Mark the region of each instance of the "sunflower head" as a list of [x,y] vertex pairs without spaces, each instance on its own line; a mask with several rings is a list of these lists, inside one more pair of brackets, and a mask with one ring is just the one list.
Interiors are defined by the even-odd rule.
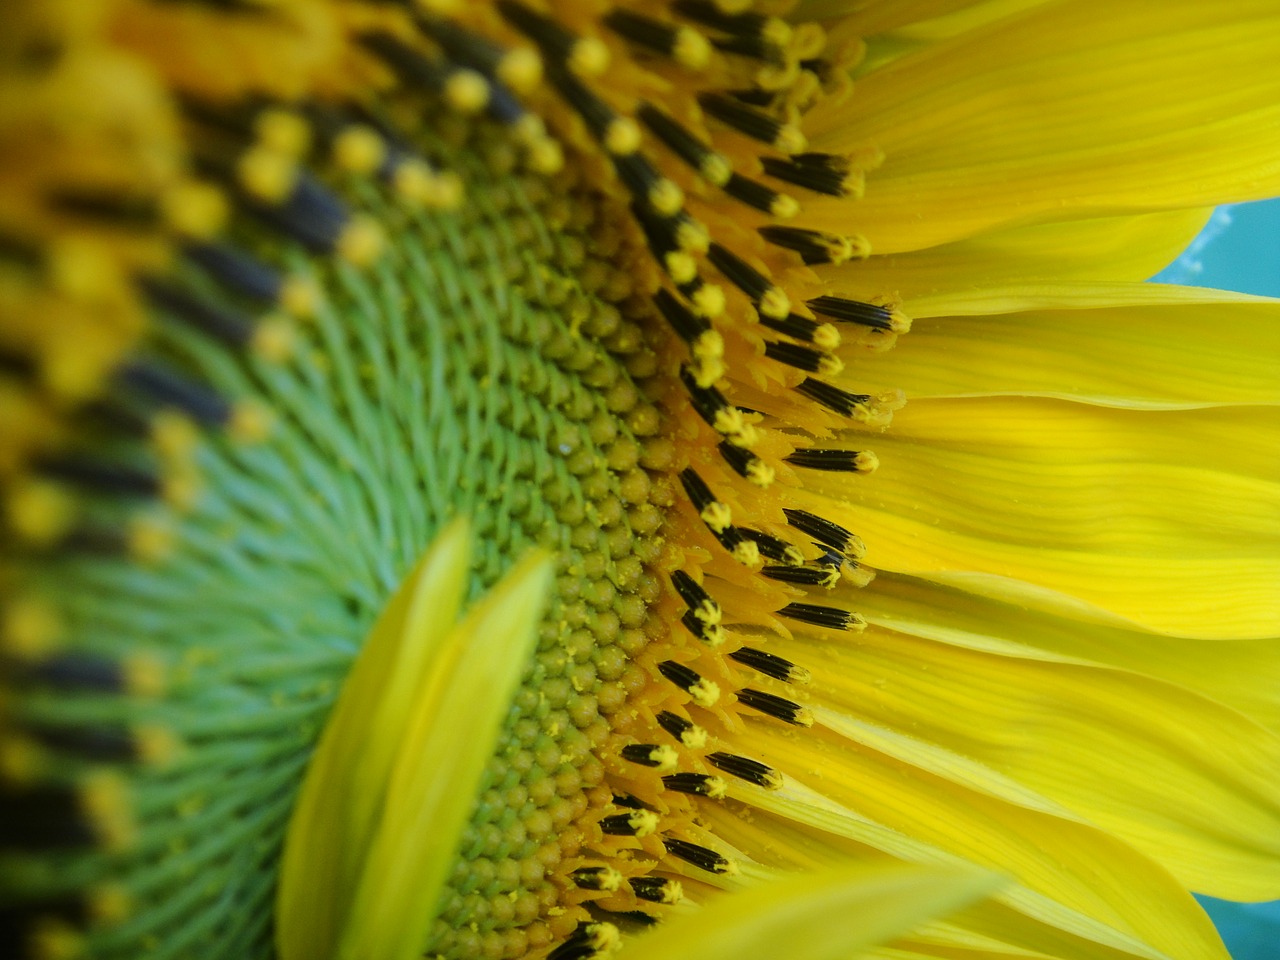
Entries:
[[[958,616],[1060,616],[1069,577],[1047,563],[979,559],[977,575],[1028,584],[1028,596],[962,580],[975,549],[943,536],[934,552],[905,501],[923,488],[943,527],[954,499],[941,475],[982,476],[986,461],[911,459],[964,413],[928,405],[901,438],[886,433],[907,395],[985,396],[980,388],[932,388],[948,348],[930,321],[984,311],[912,279],[935,249],[987,228],[1034,239],[1048,218],[1034,189],[975,218],[942,204],[916,235],[882,214],[883,196],[933,188],[926,149],[911,153],[918,106],[897,121],[894,101],[971,56],[989,30],[1002,51],[1052,32],[1016,5],[870,4],[861,12],[712,0],[646,5],[293,0],[32,2],[0,13],[0,492],[5,524],[0,785],[21,829],[5,830],[0,878],[22,948],[40,957],[518,958],[590,960],[669,920],[649,949],[669,958],[698,923],[740,924],[739,945],[760,934],[767,885],[792,871],[829,871],[778,885],[768,920],[789,931],[821,903],[864,910],[863,940],[841,933],[840,950],[895,935],[990,888],[954,864],[969,859],[1015,874],[1014,892],[919,934],[912,956],[968,956],[992,945],[1059,956],[1139,956],[1205,935],[1192,913],[1165,931],[1089,889],[1085,859],[1125,842],[1123,879],[1187,905],[1182,887],[1145,860],[1164,840],[1096,809],[1005,744],[933,730],[915,737],[910,694],[878,694],[858,674],[942,662],[973,681],[1013,647],[971,642],[920,614],[956,601]],[[986,306],[1051,326],[1049,295],[1001,293]],[[1118,603],[1133,630],[1187,631],[1188,617]],[[1163,251],[1173,213],[1133,231]],[[846,865],[893,860],[945,864],[936,872]],[[914,323],[924,354],[893,359]],[[1017,679],[1038,691],[1047,679],[1023,663]],[[870,84],[860,127],[851,82]],[[1121,214],[1101,199],[1078,215]]]

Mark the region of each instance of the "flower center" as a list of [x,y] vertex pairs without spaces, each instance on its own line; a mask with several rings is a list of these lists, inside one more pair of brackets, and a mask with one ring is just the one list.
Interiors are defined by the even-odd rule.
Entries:
[[[807,508],[805,472],[869,473],[877,463],[845,430],[883,427],[900,398],[864,396],[839,385],[841,345],[885,346],[905,324],[891,307],[826,295],[808,267],[865,253],[857,239],[782,223],[799,205],[777,186],[843,196],[860,175],[849,158],[808,152],[792,117],[823,94],[822,31],[711,3],[677,2],[663,19],[615,9],[599,21],[615,48],[512,0],[468,20],[377,8],[347,24],[349,51],[380,95],[228,98],[175,75],[183,140],[196,174],[120,197],[95,180],[56,185],[57,215],[132,244],[123,283],[152,321],[147,333],[79,351],[40,343],[14,367],[40,393],[80,394],[56,436],[25,438],[23,472],[5,489],[11,521],[27,542],[5,639],[21,663],[7,767],[41,822],[14,874],[43,917],[37,940],[49,952],[83,946],[100,956],[179,955],[214,933],[228,956],[267,951],[280,845],[304,767],[362,639],[419,554],[453,517],[468,516],[477,541],[470,590],[477,597],[530,545],[554,552],[557,579],[531,660],[483,778],[425,949],[429,957],[593,957],[681,901],[700,902],[733,883],[758,838],[707,825],[706,810],[783,788],[783,772],[752,756],[743,718],[804,730],[816,721],[802,694],[809,671],[770,648],[797,631],[859,630],[852,590],[869,580],[855,534]],[[89,247],[15,246],[22,279],[79,309],[115,294]],[[597,75],[610,55],[614,77],[651,95],[616,98]],[[706,69],[695,90],[662,92],[669,72]],[[120,31],[145,48],[149,20],[141,15]],[[225,203],[237,209],[225,234],[211,236]],[[159,233],[174,266],[144,246]],[[191,423],[224,429],[197,444]]]

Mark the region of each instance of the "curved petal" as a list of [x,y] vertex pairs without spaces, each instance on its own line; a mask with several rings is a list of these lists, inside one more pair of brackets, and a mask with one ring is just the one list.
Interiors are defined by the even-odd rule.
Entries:
[[806,204],[807,226],[859,231],[879,254],[918,249],[967,237],[1000,225],[1150,211],[1264,197],[1280,188],[1280,74],[1273,68],[1280,56],[1280,10],[1268,0],[1233,3],[1230,23],[1216,9],[1194,0],[1163,3],[1157,16],[1143,0],[1085,3],[1074,0],[1041,6],[899,58],[859,78],[849,104],[819,105],[807,119],[812,148],[833,152],[874,150],[884,155],[883,164],[868,174],[865,195],[856,202],[821,200]]
[[1147,284],[1134,284],[1115,305],[1081,309],[1055,309],[1048,303],[1041,309],[1011,313],[916,319],[909,335],[871,362],[858,365],[853,376],[859,390],[876,393],[902,387],[909,398],[1017,395],[1060,398],[1128,408],[1186,408],[1211,405],[1280,404],[1280,302],[1241,301],[1227,293],[1217,302],[1167,303],[1167,291]]
[[1130,842],[1173,872],[1190,889],[1233,899],[1265,899],[1280,883],[1280,739],[1235,711],[1169,683],[1126,670],[970,649],[911,635],[912,625],[894,620],[894,630],[869,628],[856,648],[815,640],[779,642],[777,653],[815,665],[815,691],[831,710],[814,709],[820,719],[837,714],[836,727],[851,739],[956,782],[1024,806],[1055,813],[1051,806],[1009,791],[1005,782],[1065,806],[1077,815]]
[[784,878],[712,903],[695,914],[669,921],[649,936],[634,941],[618,955],[619,960],[736,960],[748,956],[785,956],[794,960],[842,960],[912,929],[929,918],[952,911],[978,899],[1000,884],[996,875],[969,870],[898,864],[874,865],[860,864]]
[[806,485],[827,499],[815,501],[815,511],[857,531],[873,547],[867,561],[874,566],[959,584],[975,592],[1017,594],[1052,590],[1155,630],[1190,636],[1256,638],[1280,633],[1280,411],[1270,407],[1234,407],[1154,412],[1113,409],[1051,400],[996,398],[915,401],[895,415],[894,429],[873,441],[882,465],[873,479],[853,483],[815,472]]
[[1032,281],[1067,283],[1076,281],[1145,280],[1172,262],[1203,227],[1210,213],[1206,208],[1195,208],[1149,214],[1066,221],[997,230],[928,249],[815,268],[819,276],[832,288],[860,300],[908,300],[983,287]]

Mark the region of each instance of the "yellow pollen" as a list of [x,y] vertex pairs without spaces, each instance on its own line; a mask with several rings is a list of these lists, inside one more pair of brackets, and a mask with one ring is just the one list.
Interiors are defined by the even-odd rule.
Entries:
[[780,127],[772,144],[779,152],[789,155],[803,152],[807,149],[808,143],[807,139],[797,126],[786,124]]
[[241,401],[234,406],[227,425],[227,431],[230,437],[237,442],[248,444],[263,442],[270,434],[274,425],[274,419],[270,411],[262,404],[251,401]]
[[698,253],[705,254],[709,248],[710,238],[709,232],[702,223],[693,220],[680,223],[676,232],[676,239],[681,248]]
[[732,553],[735,560],[739,563],[750,568],[757,568],[762,565],[762,558],[757,544],[750,540],[741,540],[733,549]]
[[376,131],[364,124],[349,126],[340,132],[333,142],[333,157],[338,166],[352,173],[367,175],[377,171],[387,156],[387,147],[385,141]]
[[33,929],[30,936],[30,947],[36,960],[77,960],[86,956],[86,939],[63,921],[52,918],[43,918]]
[[181,741],[171,730],[156,726],[143,726],[134,731],[140,760],[154,767],[162,768],[172,763],[181,750]]
[[857,472],[865,474],[873,472],[878,468],[879,464],[878,456],[874,452],[868,451],[861,451],[855,456],[854,464]]
[[681,27],[677,29],[672,50],[672,55],[676,62],[689,69],[700,70],[705,68],[710,60],[712,48],[708,40],[699,32],[689,27]]
[[903,334],[910,332],[912,322],[911,319],[897,310],[892,310],[890,316],[890,328],[894,333]]
[[701,678],[689,688],[688,692],[695,704],[708,709],[716,704],[720,697],[720,688],[716,683],[705,678]]
[[452,109],[464,115],[473,115],[484,109],[488,103],[490,96],[489,84],[480,73],[469,69],[459,69],[451,74],[444,86],[444,98]]
[[838,348],[842,342],[842,337],[835,325],[828,323],[823,323],[814,330],[813,337],[815,345],[824,350],[832,351]]
[[854,587],[861,588],[870,584],[875,578],[875,571],[870,569],[852,564],[844,564],[841,570],[842,578],[851,583]]
[[649,760],[655,765],[655,769],[660,773],[668,773],[675,770],[679,761],[679,757],[674,748],[666,744],[655,747],[649,754]]
[[259,143],[268,149],[295,159],[301,158],[309,149],[311,141],[311,130],[304,118],[289,110],[273,108],[262,111],[255,119],[254,131]]
[[5,611],[3,625],[3,638],[5,649],[10,653],[19,657],[30,658],[45,655],[55,649],[64,627],[53,609],[43,601],[31,598],[19,598],[10,602]]
[[611,121],[606,129],[603,140],[605,149],[613,155],[624,156],[635,153],[641,143],[641,132],[639,127],[632,119],[625,117],[617,117]]
[[713,601],[708,599],[701,602],[694,610],[695,617],[708,626],[719,625],[722,621],[722,609]]
[[386,245],[385,235],[376,220],[369,216],[361,214],[353,217],[343,229],[337,241],[336,251],[340,257],[357,266],[369,266],[381,253]]
[[530,169],[534,172],[546,175],[552,175],[560,171],[564,165],[564,158],[563,149],[559,142],[549,137],[544,137],[529,145],[527,155],[527,161]]
[[632,830],[635,837],[640,838],[653,834],[657,829],[659,822],[659,816],[651,810],[642,810],[632,811],[628,818],[628,825]]
[[132,654],[122,662],[122,671],[126,690],[133,695],[148,698],[156,698],[163,694],[168,687],[167,673],[163,664],[153,657],[143,654]]
[[780,287],[770,286],[760,298],[758,309],[762,315],[775,319],[784,319],[790,311],[790,301],[787,295]]
[[496,69],[497,77],[516,94],[529,94],[541,83],[543,75],[543,62],[537,51],[529,47],[518,47],[505,54]]
[[180,512],[189,512],[196,503],[202,488],[198,475],[192,466],[175,469],[164,477],[161,486],[161,497],[169,505]]
[[690,366],[690,371],[697,385],[703,388],[709,388],[722,378],[726,372],[726,365],[719,356],[710,356],[708,357],[695,357]]
[[228,204],[222,192],[213,185],[192,180],[185,180],[164,191],[160,198],[160,212],[165,221],[176,233],[189,238],[207,240],[218,234],[225,226],[229,213]]
[[672,904],[677,903],[682,900],[684,896],[683,885],[677,880],[673,879],[669,879],[664,886],[660,902],[666,904]]
[[263,146],[254,146],[241,156],[236,165],[237,179],[246,192],[257,199],[270,203],[282,203],[294,188],[298,173],[297,166],[291,157]]
[[128,917],[133,908],[133,899],[125,888],[116,883],[107,883],[93,888],[89,894],[89,912],[97,922],[104,924],[118,923]]
[[705,728],[696,725],[692,725],[681,734],[681,741],[684,746],[691,750],[701,750],[705,748],[708,740],[708,734]]
[[567,59],[567,65],[571,72],[580,77],[587,78],[598,76],[607,69],[610,59],[608,48],[602,41],[594,37],[583,37],[575,43]]
[[45,481],[29,480],[15,485],[9,492],[6,505],[6,511],[10,528],[21,538],[34,545],[46,545],[57,541],[68,531],[75,519],[76,511],[74,500],[61,486]]
[[792,26],[791,30],[792,34],[788,46],[790,55],[800,62],[818,57],[823,51],[827,42],[827,34],[825,29],[817,22],[810,21]]
[[284,316],[269,316],[260,322],[253,334],[250,347],[259,356],[268,362],[277,364],[285,362],[293,355],[297,343],[295,330],[292,322]]
[[665,217],[674,216],[681,208],[684,202],[684,193],[675,182],[664,177],[659,179],[650,189],[648,193],[648,201],[654,211]]
[[115,773],[99,771],[87,775],[80,785],[80,804],[86,816],[93,822],[99,838],[108,849],[115,851],[127,849],[136,838],[136,827],[133,822],[125,782]]
[[837,376],[844,370],[844,362],[835,356],[825,355],[818,362],[819,372],[828,376]]
[[723,314],[726,304],[724,291],[720,286],[712,284],[704,284],[691,296],[691,301],[696,311],[699,315],[709,319],[713,319]]
[[746,479],[753,484],[763,489],[769,487],[776,478],[776,471],[772,466],[761,460],[754,460],[746,467]]
[[163,410],[154,416],[151,423],[151,440],[160,456],[168,460],[184,460],[188,458],[200,442],[200,429],[188,416],[173,410]]
[[681,250],[667,252],[663,258],[666,271],[675,283],[682,284],[690,282],[697,274],[697,266],[696,261],[692,255]]
[[311,279],[292,273],[283,279],[279,297],[280,306],[290,315],[300,318],[307,318],[313,316],[319,299],[319,293]]
[[700,517],[709,528],[717,533],[722,533],[732,525],[732,515],[728,506],[719,501],[713,501],[700,512]]
[[719,331],[711,329],[704,331],[696,337],[691,345],[691,351],[694,357],[704,360],[720,359],[724,354],[724,340]]
[[169,555],[173,549],[175,538],[171,525],[159,517],[143,515],[132,519],[128,525],[127,536],[127,547],[131,556],[141,563],[146,564],[157,563]]
[[800,207],[798,202],[791,196],[780,194],[772,200],[770,207],[770,213],[774,218],[782,220],[792,219],[799,213]]

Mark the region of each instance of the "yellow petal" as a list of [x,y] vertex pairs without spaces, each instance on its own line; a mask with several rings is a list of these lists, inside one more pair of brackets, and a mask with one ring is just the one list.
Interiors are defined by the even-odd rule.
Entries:
[[[1224,957],[1211,925],[1177,880],[1131,847],[1096,827],[1011,803],[962,786],[817,727],[798,739],[772,725],[751,723],[750,738],[757,755],[767,763],[802,771],[776,791],[740,789],[741,798],[755,807],[830,834],[827,843],[838,848],[844,839],[915,862],[950,864],[958,858],[1007,873],[1020,882],[993,895],[999,903],[1061,931],[1137,957],[1220,960]],[[827,760],[838,750],[839,764]],[[722,817],[711,822],[718,831]]]
[[969,591],[1034,603],[1047,591],[1158,631],[1211,638],[1258,638],[1280,634],[1280,414],[1274,407],[1232,407],[1150,412],[1116,409],[1051,400],[998,398],[914,401],[896,415],[893,430],[868,443],[862,436],[854,448],[873,446],[881,463],[873,482],[854,482],[811,470],[806,478],[815,511],[857,532],[873,548],[866,561],[874,566],[962,586]]
[[[980,651],[911,636],[912,626],[895,620],[896,633],[871,627],[853,652],[844,645],[821,643],[823,670],[815,673],[814,690],[832,706],[813,706],[818,722],[866,746],[976,790],[1052,814],[1057,803],[1129,842],[1169,869],[1190,889],[1232,899],[1266,899],[1280,884],[1280,739],[1237,712],[1175,685],[1123,669]],[[808,643],[779,644],[778,653],[801,658]]]
[[877,148],[885,157],[883,164],[868,174],[865,196],[856,201],[815,200],[805,205],[805,227],[859,231],[879,254],[918,249],[967,237],[1003,225],[1142,212],[1264,197],[1280,189],[1280,25],[1280,9],[1270,0],[1243,0],[1232,5],[1230,22],[1216,8],[1196,0],[1169,0],[1155,13],[1145,0],[1071,1],[1039,6],[904,56],[859,78],[849,104],[819,105],[806,120],[812,149],[836,152]]
[[961,397],[1004,395],[1055,397],[1132,408],[1170,408],[1234,404],[1280,404],[1280,301],[1244,302],[1226,293],[1216,303],[1199,296],[1193,303],[1167,303],[1168,291],[1150,284],[1135,284],[1118,297],[1116,306],[1056,310],[1050,297],[1041,309],[1013,313],[915,319],[909,336],[900,338],[895,348],[856,369],[858,387],[874,394],[901,386],[909,397]]
[[898,864],[871,866],[860,864],[785,878],[716,900],[697,913],[668,921],[654,932],[634,941],[618,955],[619,960],[736,960],[750,956],[775,956],[798,960],[846,960],[867,948],[908,932],[926,920],[953,911],[987,894],[1000,884],[997,876],[982,871]]
[[1280,658],[1275,657],[1275,640],[1212,642],[1147,633],[1118,623],[1086,622],[1071,616],[1077,611],[1069,608],[1042,610],[1005,602],[918,579],[883,572],[858,595],[857,609],[872,624],[986,653],[1058,663],[1104,665],[1153,677],[1225,704],[1275,732],[1280,732]]
[[456,621],[468,572],[470,549],[468,525],[459,520],[444,530],[403,583],[377,621],[349,673],[311,761],[288,828],[277,905],[277,945],[283,959],[307,960],[333,956],[338,932],[350,904],[367,844],[375,833],[384,792],[417,690],[433,669],[439,669],[440,645]]
[[502,725],[537,638],[537,627],[552,583],[553,565],[550,555],[538,550],[517,564],[466,616],[441,647],[440,662],[423,678],[392,770],[379,828],[368,848],[348,921],[344,926],[337,955],[344,960],[411,960],[419,956],[434,919],[435,907],[472,808],[484,766],[493,754]]
[[816,268],[818,273],[833,289],[856,299],[890,298],[908,300],[955,291],[1031,281],[1067,282],[1147,279],[1172,262],[1203,227],[1210,213],[1206,208],[1195,208],[1140,215],[1076,220],[997,230],[937,247]]
[[352,668],[310,765],[287,834],[277,906],[277,947],[284,960],[320,960],[327,957],[376,960],[415,957],[426,939],[438,895],[471,808],[481,770],[492,753],[500,725],[531,650],[551,574],[550,560],[536,553],[518,564],[461,622],[456,622],[469,571],[469,529],[459,520],[443,531],[384,611]]

